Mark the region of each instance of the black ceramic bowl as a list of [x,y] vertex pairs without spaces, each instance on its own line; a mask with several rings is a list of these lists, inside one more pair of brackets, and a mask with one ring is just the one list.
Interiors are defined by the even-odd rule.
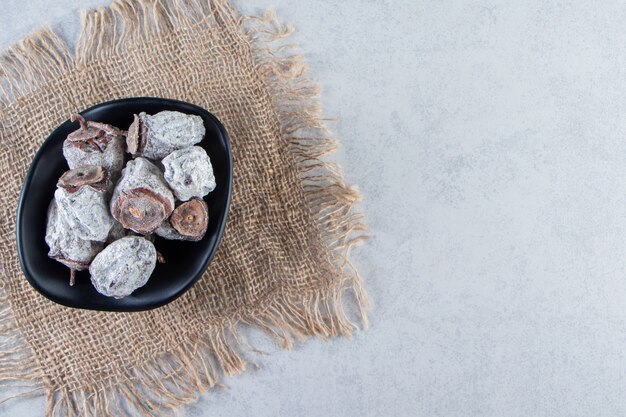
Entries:
[[192,286],[202,274],[215,254],[224,229],[229,208],[232,180],[232,157],[227,132],[216,117],[200,107],[180,101],[158,98],[140,97],[112,101],[100,104],[81,112],[86,119],[104,122],[126,130],[133,120],[133,115],[143,111],[150,114],[165,110],[173,110],[202,117],[206,130],[206,136],[200,144],[210,156],[217,184],[216,189],[205,197],[209,210],[209,225],[205,237],[199,242],[172,241],[156,238],[155,245],[166,260],[166,264],[158,264],[147,284],[129,296],[119,299],[103,296],[93,288],[87,270],[77,273],[75,286],[69,287],[69,269],[46,256],[49,249],[44,239],[45,235],[47,208],[53,196],[58,178],[68,167],[62,153],[62,144],[67,135],[78,127],[78,122],[65,121],[47,138],[35,156],[25,180],[21,194],[17,214],[17,247],[22,268],[26,278],[35,289],[51,300],[70,307],[112,311],[139,311],[159,307],[177,298]]

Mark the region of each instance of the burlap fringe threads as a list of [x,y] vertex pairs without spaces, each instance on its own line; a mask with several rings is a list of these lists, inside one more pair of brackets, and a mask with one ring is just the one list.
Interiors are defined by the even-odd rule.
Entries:
[[[272,98],[279,119],[282,138],[288,142],[301,177],[302,193],[309,205],[312,221],[317,225],[342,273],[342,277],[322,293],[313,290],[309,293],[280,295],[261,310],[251,311],[208,330],[204,338],[192,338],[178,349],[140,368],[131,370],[124,378],[104,382],[96,387],[53,387],[38,367],[35,353],[21,339],[6,293],[0,296],[0,383],[23,391],[6,399],[46,393],[46,416],[161,415],[196,399],[200,393],[219,384],[220,372],[230,375],[244,371],[246,363],[239,353],[247,344],[236,328],[241,322],[265,331],[277,340],[283,348],[290,349],[295,341],[311,336],[325,338],[339,335],[348,336],[358,327],[343,309],[346,294],[354,297],[363,326],[367,326],[366,310],[371,305],[362,288],[360,277],[348,258],[349,249],[366,238],[361,215],[353,213],[353,205],[360,200],[358,191],[345,185],[338,167],[320,159],[336,149],[337,145],[326,128],[318,100],[319,90],[314,80],[305,77],[305,66],[302,55],[288,54],[298,46],[284,42],[294,30],[280,24],[271,12],[262,17],[238,17],[226,0],[174,0],[165,5],[158,0],[117,0],[110,7],[83,14],[83,26],[73,58],[64,42],[49,29],[39,31],[8,50],[0,57],[0,109],[7,107],[24,95],[50,83],[68,71],[88,65],[93,61],[121,53],[129,42],[145,42],[160,35],[195,26],[210,28],[216,25],[243,39],[253,54]],[[5,141],[0,125],[0,151]]]

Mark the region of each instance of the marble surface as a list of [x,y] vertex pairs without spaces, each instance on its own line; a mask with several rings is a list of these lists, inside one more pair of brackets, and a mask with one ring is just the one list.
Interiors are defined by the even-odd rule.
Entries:
[[[235,2],[245,12],[258,12],[272,5],[283,19],[298,28],[293,40],[300,43],[324,91],[323,103],[329,115],[339,118],[332,126],[344,145],[336,157],[343,165],[348,181],[359,185],[373,240],[352,254],[375,304],[369,330],[356,333],[352,340],[310,341],[287,353],[254,332],[249,338],[270,353],[255,359],[261,368],[225,381],[230,389],[210,391],[180,413],[185,416],[481,416],[613,416],[626,414],[626,139],[626,32],[624,3],[611,0],[605,2],[477,0],[343,0]],[[0,21],[0,47],[5,47],[47,21],[70,42],[77,37],[79,15],[77,2],[66,0],[4,0]],[[43,412],[43,399],[31,399],[2,405],[2,415],[38,416]],[[86,0],[82,8],[108,4],[105,0]]]

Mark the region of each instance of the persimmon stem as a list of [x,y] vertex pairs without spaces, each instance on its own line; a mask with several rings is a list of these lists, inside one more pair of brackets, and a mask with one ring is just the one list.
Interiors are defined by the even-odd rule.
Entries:
[[70,120],[73,122],[78,121],[82,130],[86,130],[88,128],[86,120],[79,114],[73,114],[70,116]]

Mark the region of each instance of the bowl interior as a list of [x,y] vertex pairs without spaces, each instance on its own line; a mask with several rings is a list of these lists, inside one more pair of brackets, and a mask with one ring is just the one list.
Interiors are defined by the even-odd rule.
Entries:
[[23,187],[17,214],[17,242],[19,257],[25,276],[34,288],[53,301],[70,307],[114,311],[140,311],[158,307],[175,299],[193,285],[206,269],[216,251],[225,225],[229,207],[232,182],[232,158],[227,133],[217,118],[207,111],[195,105],[174,100],[142,97],[118,100],[97,105],[81,112],[86,119],[104,122],[126,130],[132,122],[133,115],[142,111],[151,114],[164,110],[173,110],[202,117],[206,128],[206,136],[200,144],[207,152],[210,157],[216,180],[217,188],[205,197],[209,210],[209,225],[205,236],[200,242],[171,241],[156,237],[155,246],[164,256],[166,263],[157,265],[148,283],[129,296],[119,299],[103,296],[93,289],[87,270],[77,273],[75,286],[69,287],[69,269],[46,256],[49,249],[44,240],[47,208],[53,196],[58,178],[69,168],[62,154],[62,145],[66,136],[78,127],[78,123],[66,121],[47,138],[33,160]]

